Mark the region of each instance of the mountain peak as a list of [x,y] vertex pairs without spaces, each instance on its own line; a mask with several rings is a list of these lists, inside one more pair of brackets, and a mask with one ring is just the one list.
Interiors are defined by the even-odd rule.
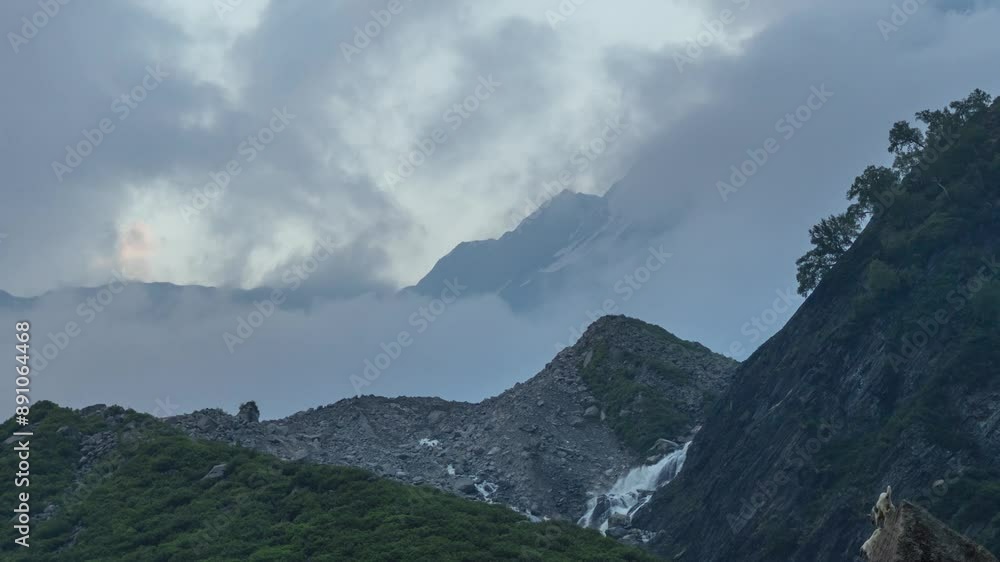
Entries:
[[577,345],[589,345],[597,341],[606,340],[611,336],[620,340],[637,337],[650,336],[661,339],[666,342],[684,347],[691,351],[715,355],[712,351],[700,343],[681,339],[660,326],[648,323],[639,319],[623,315],[606,315],[593,322],[585,331]]

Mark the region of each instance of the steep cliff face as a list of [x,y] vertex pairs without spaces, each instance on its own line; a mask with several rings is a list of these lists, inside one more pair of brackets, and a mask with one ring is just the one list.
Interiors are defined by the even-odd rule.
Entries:
[[593,324],[577,344],[561,352],[535,377],[479,404],[451,402],[435,398],[386,398],[369,396],[350,399],[278,420],[251,423],[218,410],[205,410],[169,420],[192,435],[249,447],[290,459],[360,467],[409,483],[426,484],[467,496],[505,504],[532,515],[575,521],[584,514],[590,494],[608,489],[635,465],[655,462],[673,449],[660,438],[679,444],[705,419],[705,405],[728,388],[736,363],[699,345],[678,339],[661,328],[623,317],[606,317]]
[[864,517],[876,492],[891,484],[898,497],[916,502],[946,523],[996,552],[1000,549],[1000,345],[1000,121],[1000,103],[966,121],[947,150],[931,158],[929,154],[892,197],[885,211],[875,216],[852,247],[786,325],[738,369],[734,384],[718,403],[692,445],[682,475],[658,495],[638,523],[645,528],[662,530],[653,547],[664,554],[700,561],[853,561],[872,529]]

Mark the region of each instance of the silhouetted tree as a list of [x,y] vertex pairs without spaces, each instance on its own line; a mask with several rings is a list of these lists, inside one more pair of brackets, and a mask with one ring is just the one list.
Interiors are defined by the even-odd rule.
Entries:
[[897,199],[896,194],[888,194],[890,190],[908,189],[922,182],[934,185],[950,199],[949,189],[935,177],[928,177],[921,173],[956,142],[956,133],[972,118],[990,109],[992,96],[977,88],[964,99],[952,102],[944,109],[919,111],[916,115],[917,120],[925,125],[924,131],[904,120],[894,123],[890,131],[888,151],[896,156],[892,168],[870,165],[854,181],[846,195],[851,203],[846,212],[823,219],[809,231],[811,241],[814,247],[797,261],[798,293],[805,295],[812,291],[854,242],[867,218],[883,205]]
[[837,262],[850,247],[860,231],[861,221],[861,216],[858,211],[850,209],[846,212],[823,219],[809,230],[810,239],[814,247],[796,262],[798,267],[797,280],[799,284],[798,291],[800,295],[806,295],[816,287],[823,277]]

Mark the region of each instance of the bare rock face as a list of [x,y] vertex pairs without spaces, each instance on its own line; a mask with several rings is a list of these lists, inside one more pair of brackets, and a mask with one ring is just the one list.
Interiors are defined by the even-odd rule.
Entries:
[[890,514],[870,543],[871,554],[868,560],[872,562],[997,562],[997,558],[990,553],[986,549],[948,527],[921,508],[909,502],[904,502]]

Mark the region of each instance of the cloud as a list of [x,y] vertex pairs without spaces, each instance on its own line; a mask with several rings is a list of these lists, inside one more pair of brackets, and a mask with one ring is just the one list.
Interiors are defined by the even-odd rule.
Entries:
[[[274,261],[293,260],[302,239],[333,231],[353,253],[370,249],[368,278],[374,286],[411,284],[442,254],[461,240],[500,233],[507,211],[555,175],[580,144],[595,135],[607,119],[625,113],[621,85],[610,80],[602,59],[610,46],[654,47],[664,42],[650,25],[620,20],[613,27],[600,24],[610,10],[596,2],[580,8],[571,21],[554,31],[536,3],[517,2],[501,7],[459,2],[406,4],[351,62],[340,49],[387,7],[385,2],[296,4],[245,2],[222,14],[205,4],[183,0],[157,2],[116,0],[98,5],[69,4],[28,45],[1,53],[17,85],[0,96],[9,135],[4,145],[5,191],[17,196],[3,218],[12,234],[6,256],[21,263],[5,288],[19,294],[36,294],[51,287],[100,283],[100,265],[114,258],[118,233],[139,220],[159,233],[160,249],[147,265],[153,279],[178,283],[251,286],[266,279]],[[388,194],[383,177],[418,141],[439,127],[451,137],[401,190]],[[179,209],[234,158],[243,166],[225,194],[188,222],[178,221]],[[301,116],[252,161],[240,154],[242,144],[263,128],[275,107]],[[503,86],[457,129],[445,113],[474,93],[480,77],[492,77]],[[624,147],[621,156],[609,157],[579,181],[575,188],[600,192],[626,166]],[[114,127],[79,165],[60,175],[52,169],[105,120]],[[650,2],[637,7],[654,14],[685,14],[664,28],[668,33],[697,21],[690,7],[666,8]],[[161,65],[167,76],[137,102],[127,96],[142,84],[148,66]],[[4,21],[15,22],[38,7],[29,1],[3,4]],[[56,234],[31,218],[44,214],[60,226]],[[74,240],[73,256],[59,254],[66,238]],[[271,256],[262,262],[260,246],[269,246]]]
[[[346,300],[321,298],[285,303],[272,309],[264,305],[264,294],[249,300],[242,294],[203,288],[113,282],[102,290],[53,293],[19,311],[0,307],[0,322],[12,326],[15,319],[31,318],[32,397],[76,407],[97,403],[116,403],[150,412],[161,402],[176,404],[179,412],[218,406],[233,411],[242,400],[256,399],[265,417],[282,416],[307,407],[323,405],[357,393],[351,375],[364,377],[368,361],[379,364],[380,372],[359,392],[386,395],[432,395],[461,400],[480,400],[532,375],[535,367],[549,359],[557,325],[517,317],[495,296],[445,303],[411,296],[385,298],[372,295]],[[409,345],[396,349],[386,368],[380,355],[406,331]],[[237,335],[245,342],[227,345],[226,334]],[[245,321],[249,334],[239,327]]]

